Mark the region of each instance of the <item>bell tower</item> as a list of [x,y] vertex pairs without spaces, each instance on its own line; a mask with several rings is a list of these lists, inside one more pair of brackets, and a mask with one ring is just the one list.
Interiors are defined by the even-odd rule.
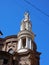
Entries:
[[28,12],[25,12],[23,20],[22,20],[20,28],[20,32],[18,34],[18,44],[17,51],[19,54],[19,65],[39,65],[40,54],[42,53],[38,52],[37,51],[37,46],[35,42],[34,41],[34,36],[35,36],[33,32],[32,31],[32,25],[30,21],[30,17]]
[[25,11],[24,18],[21,23],[20,30],[20,32],[18,34],[18,52],[24,52],[28,50],[29,49],[33,50],[33,47],[32,40],[34,40],[34,33],[32,33],[32,25],[30,21],[29,14],[30,13],[26,12]]

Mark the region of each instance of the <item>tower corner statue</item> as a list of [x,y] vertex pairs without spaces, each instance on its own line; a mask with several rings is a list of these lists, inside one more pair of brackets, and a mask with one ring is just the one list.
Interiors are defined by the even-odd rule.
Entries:
[[34,40],[35,35],[34,34],[32,31],[32,23],[30,21],[30,16],[28,12],[25,12],[24,17],[21,22],[20,31],[18,34],[19,35],[14,35],[8,36],[4,38],[0,38],[0,65],[40,65],[40,54],[42,53],[38,52],[37,51],[37,46]]

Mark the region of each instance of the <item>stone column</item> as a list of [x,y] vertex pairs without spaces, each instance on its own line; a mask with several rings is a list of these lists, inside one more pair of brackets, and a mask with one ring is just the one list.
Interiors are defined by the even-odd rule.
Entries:
[[30,40],[30,50],[31,48],[31,38]]
[[26,37],[26,48],[28,48],[28,37]]
[[18,41],[18,50],[22,48],[22,39],[21,39],[19,40]]
[[6,48],[6,43],[4,43],[4,48],[3,46],[2,51],[6,51],[7,47]]

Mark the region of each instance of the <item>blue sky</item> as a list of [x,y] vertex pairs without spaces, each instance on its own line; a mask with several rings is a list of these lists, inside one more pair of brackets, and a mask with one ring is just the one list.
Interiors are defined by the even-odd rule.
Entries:
[[[23,0],[0,0],[0,29],[3,33],[4,35],[0,37],[5,37],[9,35],[11,35],[18,34],[18,33],[20,30],[20,25],[21,21],[23,18],[24,13],[25,11],[29,11],[30,15],[30,17],[32,25],[32,31],[35,33],[33,34],[37,34],[36,35],[35,39],[34,39],[37,45],[37,51],[41,52],[42,53],[40,57],[40,65],[47,65],[48,64],[49,65],[49,17],[43,14],[37,10],[33,7],[28,4]],[[33,4],[44,12],[49,15],[49,0],[26,0]]]

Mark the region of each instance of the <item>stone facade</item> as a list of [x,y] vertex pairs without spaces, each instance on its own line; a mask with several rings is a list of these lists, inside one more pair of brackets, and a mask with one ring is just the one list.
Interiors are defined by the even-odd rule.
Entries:
[[34,41],[34,36],[35,36],[33,32],[32,31],[32,25],[30,21],[30,17],[28,13],[26,11],[25,13],[24,17],[25,16],[21,23],[20,29],[20,33],[19,31],[18,35],[14,35],[8,36],[4,38],[0,38],[0,65],[40,65],[40,60],[39,62],[40,58],[40,54],[42,53],[38,52],[37,51],[37,46],[35,42]]

